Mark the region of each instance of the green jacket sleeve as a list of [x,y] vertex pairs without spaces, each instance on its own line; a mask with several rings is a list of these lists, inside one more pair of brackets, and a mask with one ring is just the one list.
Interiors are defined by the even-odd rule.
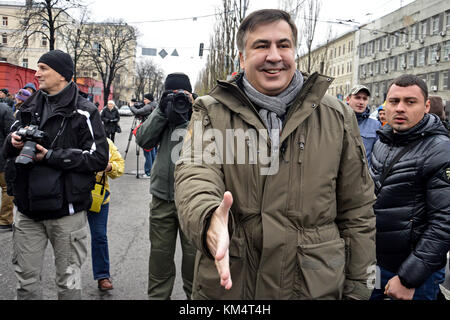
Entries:
[[166,117],[162,112],[158,106],[138,129],[136,135],[136,143],[141,147],[145,149],[151,149],[159,144],[164,130],[168,124],[168,121]]
[[336,220],[341,236],[345,240],[346,250],[346,277],[344,289],[344,299],[369,299],[372,291],[370,284],[374,277],[376,260],[375,241],[375,216],[372,207],[376,199],[374,192],[374,185],[369,173],[365,156],[365,151],[356,119],[347,106],[344,110],[345,131],[337,187],[338,210]]
[[203,157],[203,151],[206,145],[211,143],[211,141],[203,141],[202,136],[203,132],[211,128],[210,122],[204,120],[207,115],[207,111],[197,99],[184,141],[181,155],[175,166],[175,201],[178,212],[181,227],[183,231],[188,238],[197,248],[207,256],[211,257],[211,255],[206,247],[204,242],[206,229],[210,216],[221,203],[225,189],[224,178],[221,164],[208,164]]

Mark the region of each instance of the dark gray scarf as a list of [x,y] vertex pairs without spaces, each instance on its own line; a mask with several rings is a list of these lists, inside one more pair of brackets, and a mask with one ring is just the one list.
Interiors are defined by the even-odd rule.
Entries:
[[271,129],[282,129],[282,122],[280,118],[284,116],[289,106],[291,105],[303,86],[303,77],[300,71],[296,70],[293,78],[287,88],[277,96],[269,96],[261,93],[254,88],[249,82],[245,73],[243,79],[244,91],[251,101],[261,108],[259,112],[260,115],[270,132]]
[[291,106],[301,89],[302,88],[304,79],[300,71],[296,70],[292,80],[287,88],[277,96],[269,96],[261,93],[254,88],[249,82],[245,73],[243,79],[244,91],[251,101],[260,107],[259,114],[267,127],[272,143],[272,158],[277,154],[279,146],[279,139],[282,128],[282,122],[281,118],[286,114],[287,109]]

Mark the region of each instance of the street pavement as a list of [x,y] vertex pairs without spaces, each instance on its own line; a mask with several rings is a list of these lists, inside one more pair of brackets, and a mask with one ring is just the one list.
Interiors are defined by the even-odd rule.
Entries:
[[[136,178],[137,159],[136,154],[136,144],[133,135],[127,154],[125,166],[125,174],[117,179],[110,179],[111,193],[108,226],[108,236],[110,260],[110,271],[114,289],[105,293],[98,291],[97,282],[93,280],[90,243],[90,234],[89,239],[88,257],[82,267],[82,298],[86,300],[148,300],[147,293],[148,264],[150,248],[149,235],[149,204],[152,198],[149,193],[150,179]],[[12,242],[12,232],[0,231],[0,300],[14,300],[15,296],[16,281],[11,262]],[[55,273],[53,251],[49,242],[46,251],[43,265],[42,280],[44,300],[57,300],[56,288],[54,277]],[[121,117],[120,124],[123,132],[115,135],[115,143],[123,157],[124,156],[132,123],[134,117]],[[181,262],[181,248],[178,241],[175,259],[177,270],[175,284],[171,298],[176,301],[186,299],[183,289],[180,270]],[[144,157],[141,148],[139,158],[139,172],[143,175]]]

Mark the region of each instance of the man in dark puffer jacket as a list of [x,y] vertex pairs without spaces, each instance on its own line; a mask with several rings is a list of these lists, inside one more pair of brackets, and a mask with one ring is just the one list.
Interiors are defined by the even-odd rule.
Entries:
[[[395,79],[388,89],[386,104],[386,114],[388,123],[378,132],[380,139],[374,147],[370,172],[377,187],[377,200],[374,206],[377,233],[376,238],[377,262],[381,276],[380,287],[375,289],[371,299],[383,299],[386,295],[395,299],[435,299],[439,291],[439,285],[444,279],[444,269],[446,261],[446,254],[450,248],[450,140],[442,123],[436,115],[428,113],[430,106],[426,84],[416,76],[406,74]],[[388,169],[393,160],[405,147],[410,149],[395,163],[384,181],[379,181],[384,171]]]

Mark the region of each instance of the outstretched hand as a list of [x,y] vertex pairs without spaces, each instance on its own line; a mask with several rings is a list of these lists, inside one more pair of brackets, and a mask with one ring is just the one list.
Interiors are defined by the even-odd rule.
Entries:
[[228,191],[224,193],[223,199],[219,207],[214,212],[211,217],[210,225],[207,231],[207,244],[208,248],[214,257],[215,259],[215,264],[220,277],[220,284],[228,291],[232,286],[229,262],[229,245],[230,241],[228,227],[229,211],[233,202],[233,198],[231,192]]

